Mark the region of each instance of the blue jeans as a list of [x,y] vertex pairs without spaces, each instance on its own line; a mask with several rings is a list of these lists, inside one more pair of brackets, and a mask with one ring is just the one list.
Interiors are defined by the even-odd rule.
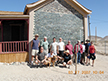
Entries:
[[77,63],[80,63],[81,57],[81,53],[79,51],[77,54]]

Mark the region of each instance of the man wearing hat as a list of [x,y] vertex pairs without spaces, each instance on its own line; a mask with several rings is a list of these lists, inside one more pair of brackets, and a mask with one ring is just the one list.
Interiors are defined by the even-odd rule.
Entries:
[[44,49],[44,53],[45,51],[47,55],[48,53],[48,48],[49,42],[48,44],[47,38],[48,37],[44,36],[44,40],[41,44],[41,45]]
[[31,58],[32,62],[31,60],[31,65],[33,65],[34,56],[36,59],[36,56],[39,51],[39,49],[40,43],[38,39],[39,35],[37,34],[36,33],[35,37],[31,42],[32,54],[32,60]]
[[63,56],[64,61],[63,66],[67,66],[65,67],[70,68],[70,66],[72,63],[71,56],[69,50],[67,50],[63,53],[65,53]]
[[[91,45],[90,40],[87,39],[85,45],[85,52],[87,57],[89,53],[88,49],[89,51],[89,46]],[[90,65],[90,61],[89,59],[88,65]],[[86,64],[88,59],[89,58],[86,58]]]
[[77,52],[77,63],[79,64],[81,59],[81,55],[83,52],[83,48],[81,44],[80,45],[80,40],[78,40],[76,45],[74,47],[74,53],[76,54]]

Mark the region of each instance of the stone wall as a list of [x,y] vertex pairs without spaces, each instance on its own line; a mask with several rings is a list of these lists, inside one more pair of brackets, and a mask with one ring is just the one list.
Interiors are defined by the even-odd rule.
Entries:
[[34,35],[38,33],[39,35],[39,40],[43,40],[43,37],[46,36],[48,37],[49,44],[50,42],[51,44],[53,37],[56,37],[57,41],[59,40],[59,37],[62,37],[64,42],[67,43],[68,40],[72,40],[71,41],[73,45],[75,44],[77,40],[84,40],[84,36],[83,21],[83,16],[76,10],[68,4],[63,0],[56,0],[51,3],[36,11],[35,10],[34,19],[35,19],[34,22]]

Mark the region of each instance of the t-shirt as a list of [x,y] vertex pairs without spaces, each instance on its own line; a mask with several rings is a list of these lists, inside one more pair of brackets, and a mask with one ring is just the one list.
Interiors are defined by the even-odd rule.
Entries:
[[39,44],[39,40],[37,40],[33,39],[33,45],[32,49],[38,50],[39,49],[38,44]]
[[54,54],[57,55],[57,47],[58,43],[56,42],[54,42],[50,45],[52,46],[51,51],[53,51]]
[[83,48],[83,52],[85,52],[85,45],[82,45]]
[[65,50],[69,50],[71,56],[73,53],[72,54],[73,46],[71,44],[67,44],[65,47]]
[[54,52],[52,55],[49,53],[46,55],[48,59],[48,57],[53,57],[54,56]]
[[47,50],[48,49],[48,45],[49,45],[48,41],[43,42],[45,41],[43,41],[41,45],[42,47],[43,45],[44,50]]
[[94,45],[90,46],[89,49],[90,53],[95,53],[95,49]]
[[37,56],[38,54],[38,59],[41,61],[45,59],[46,53],[44,52],[42,53],[38,53]]
[[86,48],[85,52],[88,53],[88,49],[91,44],[90,43],[86,43],[85,46]]
[[66,55],[65,53],[63,57],[64,58],[64,62],[66,62],[67,63],[71,58],[70,54]]
[[59,49],[59,51],[63,51],[64,49],[64,44],[65,46],[64,42],[60,42],[58,43]]

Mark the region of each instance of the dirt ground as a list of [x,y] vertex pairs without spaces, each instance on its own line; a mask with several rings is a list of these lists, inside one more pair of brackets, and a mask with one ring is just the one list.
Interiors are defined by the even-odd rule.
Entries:
[[108,56],[101,55],[99,54],[95,54],[97,55],[97,59],[95,60],[95,64],[93,68],[91,65],[87,66],[81,65],[81,64],[77,66],[78,68],[78,74],[76,75],[74,74],[75,68],[75,67],[73,64],[70,69],[57,66],[55,67],[45,68],[47,67],[41,68],[35,68],[37,67],[31,68],[27,65],[8,65],[0,64],[0,81],[108,81]]

